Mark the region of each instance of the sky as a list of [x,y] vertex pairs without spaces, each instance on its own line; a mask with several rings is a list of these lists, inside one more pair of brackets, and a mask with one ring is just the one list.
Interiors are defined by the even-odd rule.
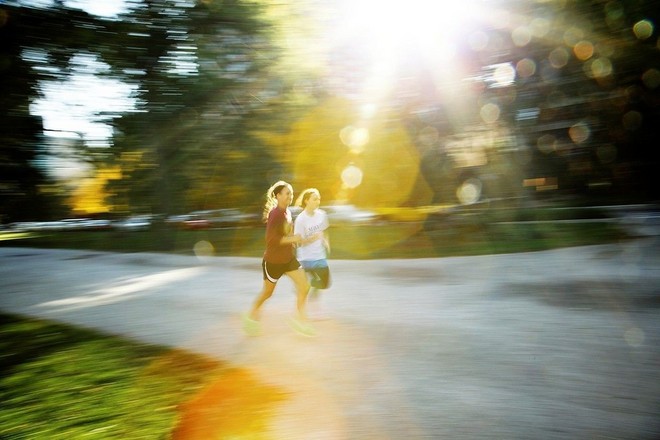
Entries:
[[[77,72],[68,81],[43,83],[44,98],[36,101],[31,110],[43,117],[47,136],[68,137],[78,132],[87,141],[101,145],[112,135],[111,127],[93,115],[97,112],[120,112],[133,106],[129,98],[131,89],[120,81],[94,76],[105,68],[103,64],[90,57],[78,56],[75,61]],[[70,0],[65,2],[66,7],[82,9],[91,14],[111,18],[126,10],[125,0]],[[36,0],[29,2],[45,6],[53,3],[53,0]]]
[[65,1],[65,5],[72,8],[79,8],[84,10],[90,14],[105,17],[112,17],[117,15],[120,13],[125,12],[126,8],[126,2],[123,0],[71,0]]
[[[68,7],[82,9],[91,14],[104,17],[112,17],[126,10],[126,0],[64,0],[64,5]],[[18,0],[17,3],[27,6],[42,7],[54,6],[55,0]]]
[[[112,114],[116,114],[133,109],[134,101],[131,97],[133,87],[119,81],[107,78],[102,78],[94,74],[105,70],[105,65],[89,55],[78,55],[74,57],[75,73],[66,81],[51,81],[42,83],[43,97],[35,102],[31,107],[31,111],[42,116],[47,135],[55,137],[70,137],[77,134],[92,146],[103,146],[106,139],[112,136],[112,128],[106,123]],[[98,111],[105,112],[108,116],[95,116]]]
[[[75,74],[65,81],[51,81],[42,83],[43,97],[35,101],[31,106],[31,112],[42,117],[46,136],[50,138],[51,151],[55,156],[49,162],[49,170],[55,177],[66,178],[79,176],[86,172],[86,167],[79,161],[72,157],[71,139],[80,139],[91,147],[107,147],[113,133],[112,128],[108,123],[112,115],[134,109],[135,101],[132,97],[133,87],[119,81],[108,78],[102,78],[96,75],[106,69],[106,65],[90,55],[77,55],[73,62]],[[67,7],[82,9],[91,14],[111,19],[126,10],[126,2],[122,0],[70,0],[64,2]],[[53,4],[53,0],[28,0],[21,3],[28,5],[46,7]],[[99,111],[106,116],[98,116]]]

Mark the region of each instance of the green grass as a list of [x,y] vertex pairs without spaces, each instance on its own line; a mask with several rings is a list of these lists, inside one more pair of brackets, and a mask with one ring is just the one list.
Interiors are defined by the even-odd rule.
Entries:
[[225,370],[222,364],[197,355],[137,343],[120,338],[42,320],[28,319],[10,315],[0,315],[0,368],[3,372],[0,382],[0,439],[86,439],[90,438],[115,439],[166,439],[177,422],[177,407]]

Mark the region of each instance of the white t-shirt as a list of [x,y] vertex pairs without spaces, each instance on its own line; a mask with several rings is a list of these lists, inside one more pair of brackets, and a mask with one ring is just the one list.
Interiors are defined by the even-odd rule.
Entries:
[[[324,231],[329,227],[329,223],[327,215],[322,209],[316,209],[311,216],[305,210],[301,211],[295,220],[294,227],[294,234],[301,235],[304,239],[318,232]],[[310,243],[297,248],[297,259],[300,261],[310,261],[328,258],[323,239],[318,239]]]

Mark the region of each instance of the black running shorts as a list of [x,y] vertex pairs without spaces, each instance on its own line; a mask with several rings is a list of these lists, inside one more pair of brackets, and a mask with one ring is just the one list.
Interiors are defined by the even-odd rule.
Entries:
[[264,258],[262,262],[263,279],[275,283],[286,273],[292,271],[299,269],[301,266],[297,259],[293,258],[292,260],[287,263],[281,264],[267,262]]

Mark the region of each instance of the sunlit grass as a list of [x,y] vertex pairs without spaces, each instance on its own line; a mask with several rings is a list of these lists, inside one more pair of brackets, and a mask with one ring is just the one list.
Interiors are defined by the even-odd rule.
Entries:
[[[241,433],[251,426],[253,435],[264,429],[268,408],[282,397],[277,391],[263,386],[239,370],[226,368],[223,364],[195,354],[142,344],[111,336],[41,320],[26,319],[10,315],[0,315],[0,363],[3,373],[0,383],[0,439],[80,439],[84,438],[133,439],[202,438],[191,436],[201,426],[208,426],[210,413],[221,432],[216,430],[211,438],[229,438],[222,435]],[[240,421],[236,414],[244,414]]]
[[0,241],[12,240],[23,239],[28,238],[33,235],[32,233],[24,232],[0,232]]

